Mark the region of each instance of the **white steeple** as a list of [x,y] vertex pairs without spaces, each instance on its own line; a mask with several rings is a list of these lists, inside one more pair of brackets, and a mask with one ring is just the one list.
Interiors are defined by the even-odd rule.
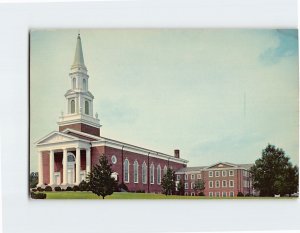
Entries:
[[66,114],[61,116],[58,124],[61,128],[61,126],[65,126],[77,124],[85,124],[93,127],[100,128],[99,119],[93,116],[93,101],[94,97],[90,91],[89,93],[88,86],[89,76],[87,73],[87,69],[84,62],[81,39],[80,34],[78,34],[77,39],[76,49],[73,63],[71,67],[71,72],[69,73],[71,88],[67,91],[65,95],[67,102],[67,109]]

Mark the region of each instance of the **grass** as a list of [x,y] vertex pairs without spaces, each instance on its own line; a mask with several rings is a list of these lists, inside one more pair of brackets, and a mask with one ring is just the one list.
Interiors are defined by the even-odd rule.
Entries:
[[[209,199],[215,199],[213,200],[219,199],[217,200],[230,199],[293,199],[295,198],[287,197],[276,198],[272,197],[267,197],[263,198],[259,197],[233,197],[221,198],[201,196],[179,196],[175,195],[167,196],[162,194],[142,193],[131,193],[121,192],[123,193],[116,192],[109,196],[106,196],[105,199],[186,199],[190,200]],[[65,192],[46,192],[47,196],[47,199],[97,199],[102,200],[102,196],[98,197],[98,196],[91,192],[79,192],[81,191],[75,192],[71,191],[69,192],[63,191]]]

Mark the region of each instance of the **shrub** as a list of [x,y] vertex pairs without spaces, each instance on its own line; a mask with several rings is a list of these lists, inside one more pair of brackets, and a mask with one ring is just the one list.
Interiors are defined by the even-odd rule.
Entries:
[[249,193],[248,193],[244,196],[248,197],[253,196]]
[[62,191],[61,187],[58,186],[53,189],[56,191]]
[[34,188],[33,187],[32,192],[37,192],[37,190],[38,189]]
[[89,184],[84,180],[82,180],[79,185],[79,190],[82,191],[88,191],[88,186]]
[[52,191],[52,187],[50,186],[46,186],[45,189],[46,192],[51,192]]
[[136,190],[136,193],[145,193],[145,190]]
[[37,191],[42,192],[44,191],[44,189],[40,187],[39,188],[38,186]]
[[65,189],[61,189],[61,191],[67,191]]
[[238,192],[237,197],[244,197],[244,194],[242,192]]
[[66,191],[73,191],[73,188],[69,186],[66,188]]
[[129,192],[129,190],[125,183],[122,182],[122,183],[118,185],[118,190],[122,192],[127,191],[125,192]]
[[44,193],[39,193],[31,192],[31,194],[30,194],[32,199],[46,199],[46,196],[48,196]]
[[73,187],[73,191],[76,191],[74,192],[81,190],[78,188],[80,187],[76,185],[74,186]]
[[200,196],[205,196],[204,192],[200,192],[199,195]]

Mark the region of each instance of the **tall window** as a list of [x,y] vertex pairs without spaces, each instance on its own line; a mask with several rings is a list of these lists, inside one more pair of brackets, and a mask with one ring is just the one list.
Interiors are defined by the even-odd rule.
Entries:
[[161,167],[159,164],[157,167],[157,184],[161,184]]
[[72,88],[75,89],[76,87],[76,79],[74,77],[72,80]]
[[89,115],[89,103],[86,99],[85,104],[85,114]]
[[138,183],[138,163],[136,159],[134,162],[134,183]]
[[220,181],[218,180],[216,181],[215,182],[215,187],[218,188],[220,187]]
[[142,183],[145,184],[147,183],[147,166],[145,162],[143,162],[142,169]]
[[127,182],[128,184],[129,180],[129,163],[128,159],[125,159],[124,164],[124,182]]
[[86,85],[86,81],[87,80],[83,79],[83,90],[86,91],[87,90]]
[[165,164],[164,169],[164,175],[167,174],[167,166]]
[[71,113],[75,113],[75,100],[71,100],[71,104],[70,102],[71,108]]
[[153,184],[154,184],[154,166],[153,162],[150,166],[150,183]]

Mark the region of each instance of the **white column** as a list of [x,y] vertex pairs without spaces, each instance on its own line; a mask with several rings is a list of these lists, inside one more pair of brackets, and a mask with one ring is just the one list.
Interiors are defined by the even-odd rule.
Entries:
[[91,150],[89,147],[86,151],[86,175],[88,175],[90,173],[91,169]]
[[38,175],[39,181],[37,186],[42,186],[44,182],[43,181],[43,160],[42,151],[39,151],[38,156]]
[[80,158],[80,148],[76,148],[76,180],[75,184],[78,185],[79,185],[80,181],[80,169],[81,165],[80,161],[81,163]]
[[63,180],[62,185],[66,185],[68,183],[67,178],[67,149],[63,149]]
[[50,181],[49,185],[53,185],[54,183],[54,151],[52,150],[50,150],[50,154],[49,159],[50,160],[49,163],[50,161],[49,165],[50,163],[49,169],[50,167],[49,171]]

